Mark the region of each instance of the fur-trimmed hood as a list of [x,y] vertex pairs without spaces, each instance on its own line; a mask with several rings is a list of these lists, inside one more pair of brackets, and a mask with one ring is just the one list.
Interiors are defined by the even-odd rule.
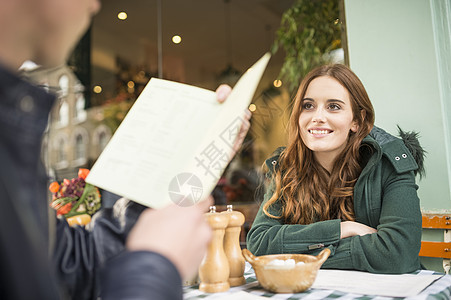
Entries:
[[[405,169],[409,163],[412,169],[415,173],[415,175],[419,174],[421,179],[425,175],[424,161],[426,152],[421,146],[418,139],[419,133],[413,131],[409,132],[404,131],[397,125],[399,138],[396,137],[388,133],[384,130],[378,127],[374,126],[369,135],[369,136],[373,138],[381,148],[383,152],[393,163],[395,167],[398,171],[403,171],[399,169],[402,165]],[[411,156],[408,155],[400,144],[399,140],[403,141],[403,145],[407,149]],[[414,160],[416,167],[411,164]]]

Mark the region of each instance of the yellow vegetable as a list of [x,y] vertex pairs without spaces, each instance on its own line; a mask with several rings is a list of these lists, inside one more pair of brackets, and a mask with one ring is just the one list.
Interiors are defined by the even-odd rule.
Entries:
[[91,216],[87,214],[80,214],[82,215],[78,215],[70,217],[66,219],[69,225],[72,226],[78,225],[83,226],[87,224],[91,221]]

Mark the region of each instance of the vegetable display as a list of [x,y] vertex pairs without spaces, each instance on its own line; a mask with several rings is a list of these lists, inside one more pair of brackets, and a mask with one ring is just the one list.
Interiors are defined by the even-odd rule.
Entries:
[[49,189],[52,194],[52,198],[51,207],[56,210],[57,216],[66,218],[66,219],[71,226],[76,225],[85,225],[90,222],[91,217],[101,206],[101,197],[98,188],[86,182],[85,180],[89,173],[89,169],[79,169],[78,177],[71,179],[64,179],[62,183],[53,182],[49,185]]

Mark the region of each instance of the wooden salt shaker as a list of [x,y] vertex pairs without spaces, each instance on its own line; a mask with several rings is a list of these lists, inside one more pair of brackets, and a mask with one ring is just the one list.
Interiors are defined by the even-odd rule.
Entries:
[[230,286],[239,286],[247,283],[243,275],[245,267],[245,260],[242,254],[239,239],[240,241],[240,237],[241,227],[244,223],[245,219],[244,215],[238,211],[233,211],[233,205],[227,205],[227,211],[221,213],[229,217],[228,227],[226,228],[224,242],[224,248],[229,264],[230,271],[229,278],[229,282]]
[[229,276],[229,264],[226,255],[225,256],[223,245],[225,230],[227,228],[229,217],[224,214],[216,213],[216,209],[213,205],[210,209],[210,212],[205,214],[207,221],[210,225],[213,231],[212,239],[208,245],[207,252],[199,268],[199,277],[201,282],[199,286],[199,290],[207,293],[226,292],[230,287],[228,280]]

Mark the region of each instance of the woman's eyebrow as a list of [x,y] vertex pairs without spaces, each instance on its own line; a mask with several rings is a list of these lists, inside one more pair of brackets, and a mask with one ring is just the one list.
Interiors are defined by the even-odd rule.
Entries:
[[[337,99],[329,99],[325,102],[329,103],[333,102],[337,102],[341,103],[345,105],[346,104],[343,100]],[[311,98],[304,98],[303,97],[302,102],[307,101],[312,101],[314,102],[315,100]]]
[[342,100],[338,99],[328,99],[327,101],[328,103],[333,102],[339,102],[343,104],[347,104]]

